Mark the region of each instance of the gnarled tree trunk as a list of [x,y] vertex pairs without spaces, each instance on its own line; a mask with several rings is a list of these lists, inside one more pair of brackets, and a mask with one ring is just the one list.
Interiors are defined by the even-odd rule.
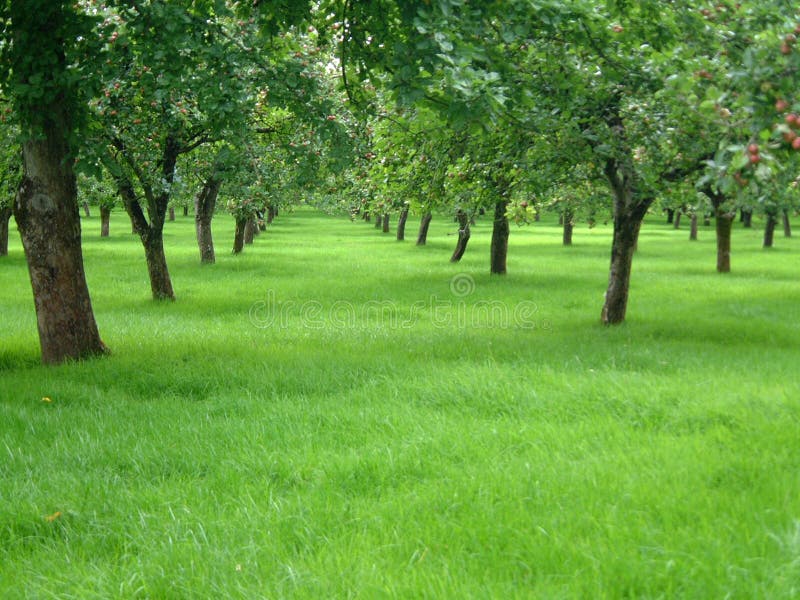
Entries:
[[407,219],[408,219],[409,208],[405,205],[400,214],[397,227],[396,238],[399,241],[403,241]]
[[101,204],[100,207],[101,228],[100,237],[109,237],[110,229],[110,221],[111,207]]
[[490,250],[490,274],[506,274],[507,270],[507,257],[509,233],[509,225],[506,213],[508,201],[505,197],[501,200],[498,200],[495,204],[493,224],[493,229]]
[[12,214],[12,208],[10,206],[0,208],[0,256],[8,256],[9,231],[9,221]]
[[94,316],[84,272],[81,244],[81,228],[78,208],[76,180],[72,168],[71,152],[66,137],[70,129],[65,106],[46,106],[44,135],[26,141],[23,145],[24,175],[14,206],[14,213],[26,255],[33,292],[43,362],[49,364],[105,353],[106,349],[100,337]]
[[211,225],[222,180],[213,176],[208,178],[194,200],[195,206],[195,217],[196,235],[202,264],[215,264],[215,252]]
[[456,262],[460,261],[467,247],[467,245],[471,235],[469,221],[469,217],[465,211],[459,209],[455,215],[459,225],[457,243],[453,254],[451,257],[450,262]]
[[420,222],[420,226],[416,243],[417,246],[425,245],[427,241],[427,237],[431,220],[432,220],[432,215],[431,211],[427,211],[422,217]]
[[174,300],[175,296],[166,262],[166,258],[163,245],[163,236],[159,235],[149,235],[143,238],[143,242],[153,298],[157,300]]

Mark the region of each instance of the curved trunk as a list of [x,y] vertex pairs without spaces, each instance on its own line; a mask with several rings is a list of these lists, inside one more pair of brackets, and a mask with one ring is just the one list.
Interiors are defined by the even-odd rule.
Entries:
[[788,210],[784,209],[782,213],[782,221],[784,233],[784,237],[791,237],[792,234],[791,229],[791,224]]
[[507,270],[507,265],[506,267],[509,235],[509,226],[508,219],[506,214],[508,201],[504,199],[496,202],[494,211],[493,228],[490,250],[490,273],[495,274],[506,274]]
[[698,237],[698,218],[696,213],[692,213],[690,220],[690,238],[689,236],[690,241],[697,241]]
[[7,207],[0,208],[0,256],[7,256],[8,252],[9,232],[9,221],[12,214],[12,208],[9,206]]
[[100,236],[103,237],[109,237],[110,227],[110,221],[111,207],[100,204],[101,231]]
[[[626,314],[633,257],[638,241],[638,236],[642,221],[654,198],[642,197],[636,198],[634,183],[636,177],[633,167],[627,162],[619,162],[615,159],[608,158],[604,170],[614,196],[614,227],[608,285],[601,314],[601,321],[608,325],[617,324],[624,321]],[[624,133],[622,124],[618,123],[617,128]]]
[[678,209],[675,213],[674,222],[673,226],[675,230],[679,230],[682,216],[683,213],[682,210]]
[[202,264],[215,264],[215,254],[211,223],[215,210],[216,203],[222,182],[220,178],[210,177],[204,183],[203,187],[194,199],[195,207],[195,215],[196,235]]
[[457,262],[461,260],[465,251],[471,235],[468,215],[464,211],[460,210],[456,213],[456,218],[459,224],[458,237],[456,247],[452,256],[451,257],[450,262]]
[[389,233],[390,229],[390,213],[386,213],[383,215],[382,224],[382,232],[385,233]]
[[572,244],[572,240],[574,224],[573,223],[574,216],[573,211],[570,209],[565,211],[563,227],[563,232],[562,239],[563,245],[568,246]]
[[241,253],[244,247],[244,243],[245,231],[248,219],[244,218],[237,218],[235,222],[235,229],[233,249],[233,253],[237,254]]
[[404,207],[401,212],[398,222],[397,228],[396,239],[399,241],[403,241],[404,239],[405,228],[408,217],[409,211],[408,207]]
[[773,246],[775,229],[777,225],[777,219],[775,214],[771,213],[767,213],[767,217],[765,225],[763,243],[763,248],[772,248]]
[[429,210],[428,212],[424,213],[422,217],[420,222],[420,226],[416,243],[417,246],[425,245],[427,241],[427,237],[431,220],[432,220],[432,214]]
[[42,108],[49,113],[45,118],[44,136],[23,143],[23,177],[13,209],[27,259],[35,306],[43,362],[49,364],[106,353],[106,349],[100,337],[94,316],[85,276],[81,245],[81,227],[77,199],[76,179],[72,167],[71,153],[65,134],[70,128],[64,106],[48,106]]

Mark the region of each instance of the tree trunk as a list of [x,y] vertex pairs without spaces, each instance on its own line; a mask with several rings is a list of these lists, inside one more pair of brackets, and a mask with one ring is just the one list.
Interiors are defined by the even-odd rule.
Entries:
[[458,237],[456,247],[452,256],[449,262],[457,262],[461,260],[465,251],[471,235],[468,215],[462,210],[458,210],[456,217],[459,224]]
[[168,211],[168,220],[172,222],[173,221],[175,221],[175,210],[173,206],[169,206]]
[[368,223],[372,222],[371,221],[371,216],[369,211],[365,211],[363,214],[363,220]]
[[9,221],[12,214],[12,209],[10,205],[6,207],[0,208],[0,256],[8,256],[9,231]]
[[110,221],[111,207],[101,204],[100,207],[101,229],[100,237],[109,237],[110,227]]
[[784,236],[788,238],[791,237],[792,233],[791,228],[791,224],[788,210],[784,209],[782,213],[782,221],[784,233]]
[[269,205],[268,210],[267,217],[267,221],[266,221],[268,225],[272,223],[274,219],[277,215],[277,209]]
[[170,277],[165,256],[162,235],[150,235],[143,242],[148,270],[151,286],[152,295],[155,300],[174,300],[175,296]]
[[383,220],[380,214],[377,214],[375,220],[375,229],[381,229]]
[[675,209],[669,208],[666,209],[667,217],[666,223],[669,224],[674,224]]
[[752,210],[747,210],[741,209],[741,220],[744,228],[752,228],[752,214],[753,214]]
[[82,205],[84,212],[84,214],[86,218],[90,218],[91,217],[90,206],[88,202],[83,200]]
[[390,213],[386,213],[383,215],[382,224],[382,232],[385,233],[389,233],[390,229]]
[[407,206],[402,209],[398,222],[396,236],[397,241],[403,241],[405,232],[406,223],[408,218],[409,209]]
[[183,216],[186,217],[188,216],[189,209],[188,205],[184,205],[183,208]]
[[717,264],[716,271],[722,273],[728,273],[731,269],[730,257],[731,247],[731,233],[735,214],[731,212],[725,212],[721,208],[716,210],[716,229],[717,251]]
[[698,241],[698,219],[697,214],[693,212],[690,219],[690,238],[689,236],[690,241]]
[[507,257],[509,233],[509,224],[506,212],[508,201],[503,193],[503,199],[496,202],[494,214],[493,227],[490,250],[490,273],[504,275],[507,271]]
[[236,220],[234,240],[233,249],[233,253],[237,254],[241,253],[244,247],[244,243],[245,231],[248,219],[244,218],[237,218]]
[[215,264],[215,252],[211,224],[222,180],[213,176],[208,178],[194,200],[195,206],[195,215],[196,235],[202,264]]
[[765,225],[763,243],[763,248],[772,248],[773,246],[775,229],[777,225],[777,219],[775,213],[767,213],[767,219]]
[[679,209],[675,211],[674,223],[673,225],[675,230],[679,230],[681,221],[683,211]]
[[564,218],[562,239],[563,245],[568,246],[572,244],[572,240],[574,224],[573,222],[574,216],[574,212],[570,209],[565,211]]
[[245,220],[243,239],[245,244],[248,245],[253,244],[255,232],[254,222],[252,217]]
[[430,223],[432,219],[432,214],[429,210],[428,212],[424,213],[421,219],[420,224],[416,245],[421,246],[426,244]]
[[[601,321],[607,325],[617,324],[624,321],[626,314],[633,257],[637,244],[641,223],[653,199],[645,197],[636,198],[635,185],[636,174],[631,162],[620,162],[610,157],[606,162],[604,170],[614,196],[614,226],[608,287],[605,296],[605,300],[601,315]],[[624,126],[620,120],[614,123],[616,129],[620,132],[620,137],[624,137]]]
[[78,208],[76,180],[72,167],[72,153],[66,137],[71,128],[65,105],[43,106],[44,134],[23,143],[23,178],[13,208],[27,260],[35,306],[43,363],[50,364],[106,353],[106,349],[99,335],[85,278],[81,245],[81,226]]

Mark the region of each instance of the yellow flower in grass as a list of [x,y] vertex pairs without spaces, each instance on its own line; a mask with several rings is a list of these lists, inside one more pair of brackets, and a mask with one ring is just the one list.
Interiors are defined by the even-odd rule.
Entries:
[[47,396],[43,396],[41,401],[45,403],[51,403],[52,401],[53,400],[49,397]]
[[48,522],[52,522],[62,516],[62,515],[61,511],[56,511],[56,512],[50,515],[45,516],[45,520]]

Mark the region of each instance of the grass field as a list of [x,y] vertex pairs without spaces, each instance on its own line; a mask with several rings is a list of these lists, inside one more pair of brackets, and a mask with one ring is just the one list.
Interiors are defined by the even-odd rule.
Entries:
[[200,266],[190,217],[168,224],[164,238],[178,301],[151,302],[142,250],[124,214],[114,213],[110,239],[100,239],[98,219],[83,219],[87,275],[101,334],[114,354],[100,360],[47,368],[40,366],[32,299],[19,239],[12,227],[11,254],[0,262],[0,598],[800,598],[800,240],[779,238],[773,251],[760,249],[760,231],[735,230],[731,275],[714,274],[713,229],[701,228],[699,243],[654,217],[643,226],[626,324],[610,329],[599,324],[610,246],[610,226],[576,229],[574,247],[560,247],[560,229],[551,221],[511,232],[508,277],[488,276],[489,223],[479,222],[462,263],[450,264],[453,223],[435,218],[427,248],[399,242],[367,225],[304,210],[285,214],[241,256],[231,256],[233,221],[225,214],[216,218],[217,265]]

